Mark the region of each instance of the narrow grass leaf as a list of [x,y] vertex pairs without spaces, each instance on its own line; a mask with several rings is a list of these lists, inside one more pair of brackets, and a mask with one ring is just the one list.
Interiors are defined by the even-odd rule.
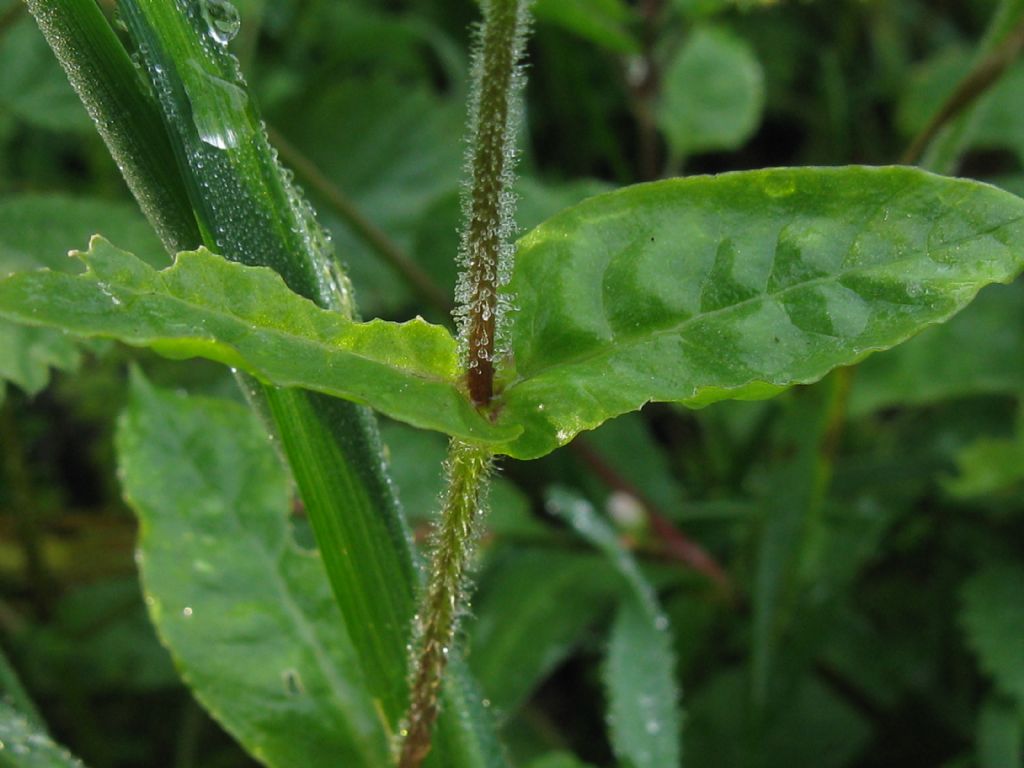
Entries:
[[300,548],[291,532],[289,479],[258,420],[244,407],[225,401],[190,398],[157,390],[137,375],[133,377],[131,402],[118,427],[117,445],[124,492],[141,523],[139,559],[147,605],[162,641],[168,646],[181,673],[205,707],[260,761],[275,768],[347,765],[374,768],[388,763],[387,722],[365,687],[358,660],[334,601],[319,552]]
[[548,509],[571,525],[576,532],[604,554],[629,587],[629,592],[620,605],[612,627],[604,673],[608,699],[608,717],[612,745],[619,759],[636,768],[663,768],[680,765],[682,752],[681,739],[682,717],[678,705],[679,692],[675,679],[675,661],[667,618],[661,610],[654,592],[631,555],[624,549],[610,526],[599,517],[589,502],[564,490],[553,490],[548,497]]
[[115,338],[136,346],[149,346],[172,358],[201,356],[234,366],[281,387],[298,386],[372,405],[385,413],[419,426],[486,440],[495,430],[477,413],[454,384],[458,367],[456,345],[446,330],[417,319],[400,325],[386,322],[354,323],[339,313],[324,310],[290,291],[275,271],[228,262],[204,249],[179,254],[173,266],[159,272],[101,238],[95,238],[88,252],[79,254],[89,271],[77,276],[46,271],[18,274],[0,283],[0,314],[20,322],[60,327],[81,335]]
[[675,401],[695,408],[723,399],[766,398],[793,384],[814,382],[833,369],[895,345],[962,309],[986,283],[1011,281],[1024,265],[1024,200],[980,183],[942,178],[912,169],[848,167],[765,170],[655,182],[593,198],[550,219],[521,239],[510,289],[518,306],[510,331],[513,363],[499,407],[499,421],[524,426],[524,435],[501,450],[520,459],[540,456],[569,441],[577,433],[651,401]]

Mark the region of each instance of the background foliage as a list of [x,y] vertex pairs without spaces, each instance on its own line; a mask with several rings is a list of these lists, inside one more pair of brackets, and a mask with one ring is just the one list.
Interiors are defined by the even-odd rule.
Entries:
[[[1024,294],[1017,284],[989,288],[953,322],[814,386],[762,403],[721,403],[697,412],[661,405],[618,419],[535,464],[505,463],[479,565],[480,586],[467,632],[468,658],[517,765],[557,766],[660,765],[675,758],[658,733],[678,727],[670,715],[627,705],[640,674],[683,694],[687,764],[724,768],[933,766],[1011,768],[1024,761],[1024,425],[1020,410]],[[280,646],[260,614],[246,615],[279,669],[280,695],[344,696],[343,673],[317,663],[317,640],[332,633],[308,557],[309,529],[250,414],[212,399],[239,399],[230,378],[209,363],[172,364],[147,354],[0,323],[0,376],[8,382],[0,415],[0,623],[3,649],[54,735],[92,766],[245,766],[253,763],[191,699],[147,620],[135,561],[173,556],[168,544],[188,546],[193,557],[172,589],[192,589],[156,617],[161,632],[196,644],[176,661],[186,675],[210,661],[187,620],[270,589],[243,577],[241,555],[203,549],[205,527],[242,525],[198,503],[188,529],[161,514],[151,467],[178,468],[162,482],[194,489],[212,464],[195,459],[202,440],[252,444],[250,452],[219,451],[218,478],[235,478],[233,506],[284,576],[285,591],[306,598],[289,616],[298,640]],[[860,0],[801,2],[538,0],[527,93],[520,223],[524,228],[599,190],[664,175],[791,165],[894,162],[967,71],[996,3]],[[471,0],[245,0],[235,50],[288,163],[295,166],[353,278],[363,317],[446,319],[399,269],[366,246],[330,187],[338,189],[450,296],[454,285],[468,24],[478,13]],[[130,201],[116,169],[21,2],[6,0],[0,14],[0,273],[41,265],[71,270],[63,255],[96,231],[161,267],[161,249]],[[1017,64],[983,97],[967,126],[960,174],[1024,191],[1024,115],[1018,107],[1024,64]],[[384,430],[397,484],[418,532],[436,505],[444,443],[438,436],[388,422]],[[155,456],[121,466],[126,493],[148,512],[141,548],[116,475],[113,422],[130,399],[116,439],[121,447],[161,443]],[[623,661],[647,653],[660,665],[625,675]],[[294,506],[289,530],[273,524],[274,503]],[[237,692],[212,690],[201,696],[207,708]],[[296,153],[315,163],[323,178],[304,175]],[[253,472],[268,485],[262,494],[243,486]],[[662,609],[672,628],[667,640],[656,633]],[[3,667],[4,691],[20,698]],[[204,396],[186,404],[174,389]]]

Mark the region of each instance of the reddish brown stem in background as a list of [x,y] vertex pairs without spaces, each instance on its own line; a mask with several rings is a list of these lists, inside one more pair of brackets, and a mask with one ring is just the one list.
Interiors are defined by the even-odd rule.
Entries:
[[1024,48],[1024,23],[1016,28],[994,52],[978,64],[961,82],[935,115],[914,139],[899,161],[903,164],[913,165],[918,163],[931,142],[945,125],[959,115],[995,84],[1006,70],[1016,59]]
[[722,594],[731,599],[733,595],[733,586],[725,570],[710,553],[678,529],[674,524],[645,493],[623,476],[596,451],[582,439],[578,439],[569,445],[571,450],[593,470],[609,487],[631,495],[641,503],[645,510],[649,524],[661,542],[666,553],[672,558],[707,577],[721,590]]

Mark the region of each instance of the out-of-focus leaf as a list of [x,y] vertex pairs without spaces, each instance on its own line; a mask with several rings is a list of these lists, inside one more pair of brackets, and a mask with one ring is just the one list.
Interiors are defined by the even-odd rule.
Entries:
[[0,768],[84,768],[83,763],[73,756],[65,749],[53,742],[44,730],[10,705],[6,700],[0,698]]
[[[970,118],[965,124],[963,146],[967,149],[1009,149],[1024,163],[1024,115],[1019,107],[1019,97],[1024,84],[1024,65],[1018,64],[1009,68],[989,90],[982,94],[973,106]],[[923,129],[927,122],[944,104],[970,70],[973,56],[965,50],[947,50],[920,65],[908,83],[898,114],[898,119],[905,134],[911,136]]]
[[957,456],[958,474],[944,482],[945,489],[953,496],[959,498],[972,498],[991,494],[1012,492],[1024,482],[1024,434],[1011,439],[982,438],[963,449]]
[[706,151],[732,149],[741,145],[758,127],[764,102],[764,75],[754,52],[746,42],[724,29],[713,27],[697,27],[666,68],[657,114],[658,122],[675,154],[681,157]]
[[75,261],[67,257],[70,249],[84,246],[97,231],[108,239],[121,243],[138,254],[152,266],[166,266],[169,262],[151,228],[135,206],[122,201],[54,194],[48,195],[27,194],[0,198],[0,276],[41,267],[57,271],[75,272]]
[[687,719],[686,738],[688,764],[705,768],[742,768],[756,764],[789,768],[846,768],[865,746],[870,735],[869,726],[855,709],[813,677],[809,677],[777,710],[764,731],[753,733],[747,728],[748,721],[739,703],[746,697],[746,675],[737,670],[727,670],[715,676],[707,685],[693,693]]
[[226,401],[201,400],[160,392],[136,375],[132,389],[132,401],[119,426],[117,443],[125,495],[141,520],[140,563],[149,613],[184,677],[202,703],[255,757],[276,768],[349,765],[376,768],[388,762],[387,726],[364,687],[362,672],[331,593],[319,553],[298,548],[289,531],[289,479],[258,420],[242,406]]
[[[418,222],[411,251],[449,296],[454,296],[458,273],[458,265],[454,255],[458,254],[461,213],[459,196],[454,190],[431,204]],[[516,191],[519,201],[516,211],[516,221],[519,231],[527,231],[564,209],[594,195],[611,190],[608,184],[595,180],[581,180],[565,183],[547,183],[525,175],[517,181]]]
[[824,509],[834,461],[834,436],[842,426],[845,397],[844,372],[839,372],[816,386],[799,392],[789,399],[778,434],[778,454],[787,458],[772,470],[763,502],[766,514],[758,530],[754,581],[751,591],[752,612],[751,649],[751,688],[755,714],[760,717],[766,716],[770,689],[776,675],[777,656],[787,645],[784,639],[801,617],[796,616],[796,607],[806,591],[821,586],[822,549],[827,530],[824,518]]
[[45,732],[45,725],[33,702],[25,690],[15,670],[4,652],[0,648],[0,701],[7,703],[11,708],[17,711],[28,720],[30,725]]
[[485,694],[500,715],[510,717],[538,684],[573,651],[593,623],[611,608],[614,596],[621,592],[603,560],[590,556],[546,550],[511,550],[484,574],[474,605],[475,619],[468,627],[471,666]]
[[560,752],[550,754],[533,761],[526,768],[590,768],[589,764],[581,762],[573,754]]
[[229,262],[204,250],[179,253],[173,266],[159,272],[101,238],[94,238],[89,251],[80,255],[89,270],[79,277],[44,271],[17,274],[0,283],[0,314],[25,323],[62,327],[78,335],[111,337],[136,346],[149,346],[170,357],[205,357],[243,369],[257,377],[283,387],[297,386],[372,404],[387,414],[427,428],[431,426],[486,440],[496,429],[478,414],[455,384],[458,366],[455,342],[445,329],[416,320],[401,325],[379,321],[363,324],[352,322],[340,313],[326,310],[291,292],[274,270]]
[[532,9],[538,22],[556,24],[610,51],[621,54],[635,54],[641,50],[640,43],[629,27],[634,15],[631,8],[622,0],[537,0]]
[[[381,429],[382,438],[385,444],[392,476],[410,523],[414,525],[428,523],[436,519],[445,483],[443,463],[447,454],[447,441],[440,434],[416,429],[397,422],[384,422]],[[485,522],[488,531],[495,535],[533,538],[542,537],[547,533],[547,527],[531,516],[529,500],[513,483],[499,474],[492,479],[488,511]]]
[[[69,248],[85,244],[98,225],[107,234],[141,249],[141,253],[156,254],[160,263],[167,263],[160,246],[150,227],[135,208],[120,202],[52,195],[24,195],[0,198],[0,276],[43,266],[57,271],[71,271],[75,262],[66,255]],[[11,381],[31,396],[47,386],[51,368],[73,372],[79,366],[82,342],[60,330],[27,327],[7,320],[0,320],[0,379]]]
[[619,759],[637,768],[660,768],[680,765],[682,749],[680,741],[682,722],[668,619],[661,610],[655,594],[632,557],[622,546],[610,525],[601,519],[587,501],[566,491],[554,490],[548,496],[548,509],[570,524],[575,531],[605,555],[608,561],[627,583],[629,591],[621,603],[613,623],[605,665],[604,680],[608,696],[608,718],[612,745]]
[[63,597],[48,622],[30,628],[17,637],[18,646],[25,649],[25,674],[37,691],[56,697],[69,685],[97,692],[145,692],[173,687],[178,682],[166,651],[158,643],[146,614],[136,580],[124,581],[104,581],[78,588]]
[[7,112],[34,126],[60,132],[91,133],[92,124],[80,101],[36,26],[27,18],[22,20],[0,38],[0,58],[4,63],[4,74],[0,81],[0,112]]
[[1021,768],[1024,764],[1024,708],[1012,701],[997,695],[989,697],[983,704],[979,715],[977,727],[977,756],[979,768]]
[[962,590],[963,609],[961,619],[969,644],[977,655],[980,667],[991,677],[999,689],[1014,698],[1018,706],[1024,709],[1024,642],[1020,642],[1024,635],[1024,567],[1017,563],[1004,562],[986,566],[967,581]]
[[914,169],[849,167],[833,169],[780,169],[655,182],[593,198],[552,218],[521,239],[509,292],[518,306],[509,331],[515,367],[501,396],[498,422],[525,427],[522,436],[499,450],[521,459],[540,456],[618,414],[637,409],[649,401],[677,401],[694,408],[727,398],[750,399],[769,397],[791,385],[817,380],[834,367],[855,363],[873,352],[895,346],[930,324],[942,322],[964,307],[985,284],[1013,280],[1024,263],[1024,201],[999,190],[972,182],[941,178]]
[[943,325],[925,329],[920,335],[886,354],[873,356],[859,366],[851,396],[850,410],[853,415],[863,415],[882,408],[903,405],[925,405],[952,398],[988,394],[1014,395],[1024,390],[1024,359],[1017,353],[1024,345],[1024,282],[1018,281],[1008,286],[997,285],[987,288],[960,314]]
[[[430,205],[441,197],[457,192],[463,160],[461,143],[463,112],[461,103],[439,98],[422,87],[409,87],[386,77],[364,82],[346,81],[304,98],[300,104],[286,104],[274,121],[283,135],[306,154],[331,181],[354,202],[361,212],[403,247],[410,249],[415,228]],[[337,251],[355,285],[362,308],[371,315],[390,314],[407,307],[411,294],[402,277],[352,233],[341,217],[329,207],[321,205],[324,223],[330,227]],[[454,263],[456,250],[446,253],[447,262]],[[329,142],[322,141],[325,134],[338,138]]]

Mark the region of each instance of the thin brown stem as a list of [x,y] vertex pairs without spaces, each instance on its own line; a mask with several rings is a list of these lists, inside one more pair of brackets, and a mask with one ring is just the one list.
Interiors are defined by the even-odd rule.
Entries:
[[971,105],[995,84],[1006,70],[1017,58],[1024,47],[1024,24],[1020,24],[993,53],[981,60],[977,65],[960,83],[950,96],[913,140],[899,162],[903,164],[913,165],[918,163],[926,150],[942,129]]
[[510,257],[510,236],[513,229],[511,187],[515,150],[515,111],[513,101],[517,95],[517,69],[523,46],[525,18],[522,0],[493,0],[485,5],[485,18],[479,52],[474,61],[475,94],[471,106],[470,157],[470,190],[466,203],[466,223],[463,233],[461,258],[464,269],[459,288],[460,334],[465,348],[467,385],[471,399],[480,407],[489,404],[494,394],[495,352],[501,311],[499,293]]
[[277,149],[283,161],[294,170],[299,181],[319,195],[346,223],[357,237],[399,273],[421,297],[441,313],[446,314],[451,311],[451,303],[444,292],[425,270],[410,258],[400,246],[363,214],[356,204],[335,184],[321,172],[311,160],[271,126],[267,131],[271,141]]
[[578,438],[569,446],[609,487],[628,494],[638,500],[644,508],[650,526],[659,539],[667,555],[706,577],[718,587],[722,594],[731,599],[733,592],[732,584],[725,570],[712,555],[699,544],[677,528],[671,520],[648,495],[622,475],[582,438]]

